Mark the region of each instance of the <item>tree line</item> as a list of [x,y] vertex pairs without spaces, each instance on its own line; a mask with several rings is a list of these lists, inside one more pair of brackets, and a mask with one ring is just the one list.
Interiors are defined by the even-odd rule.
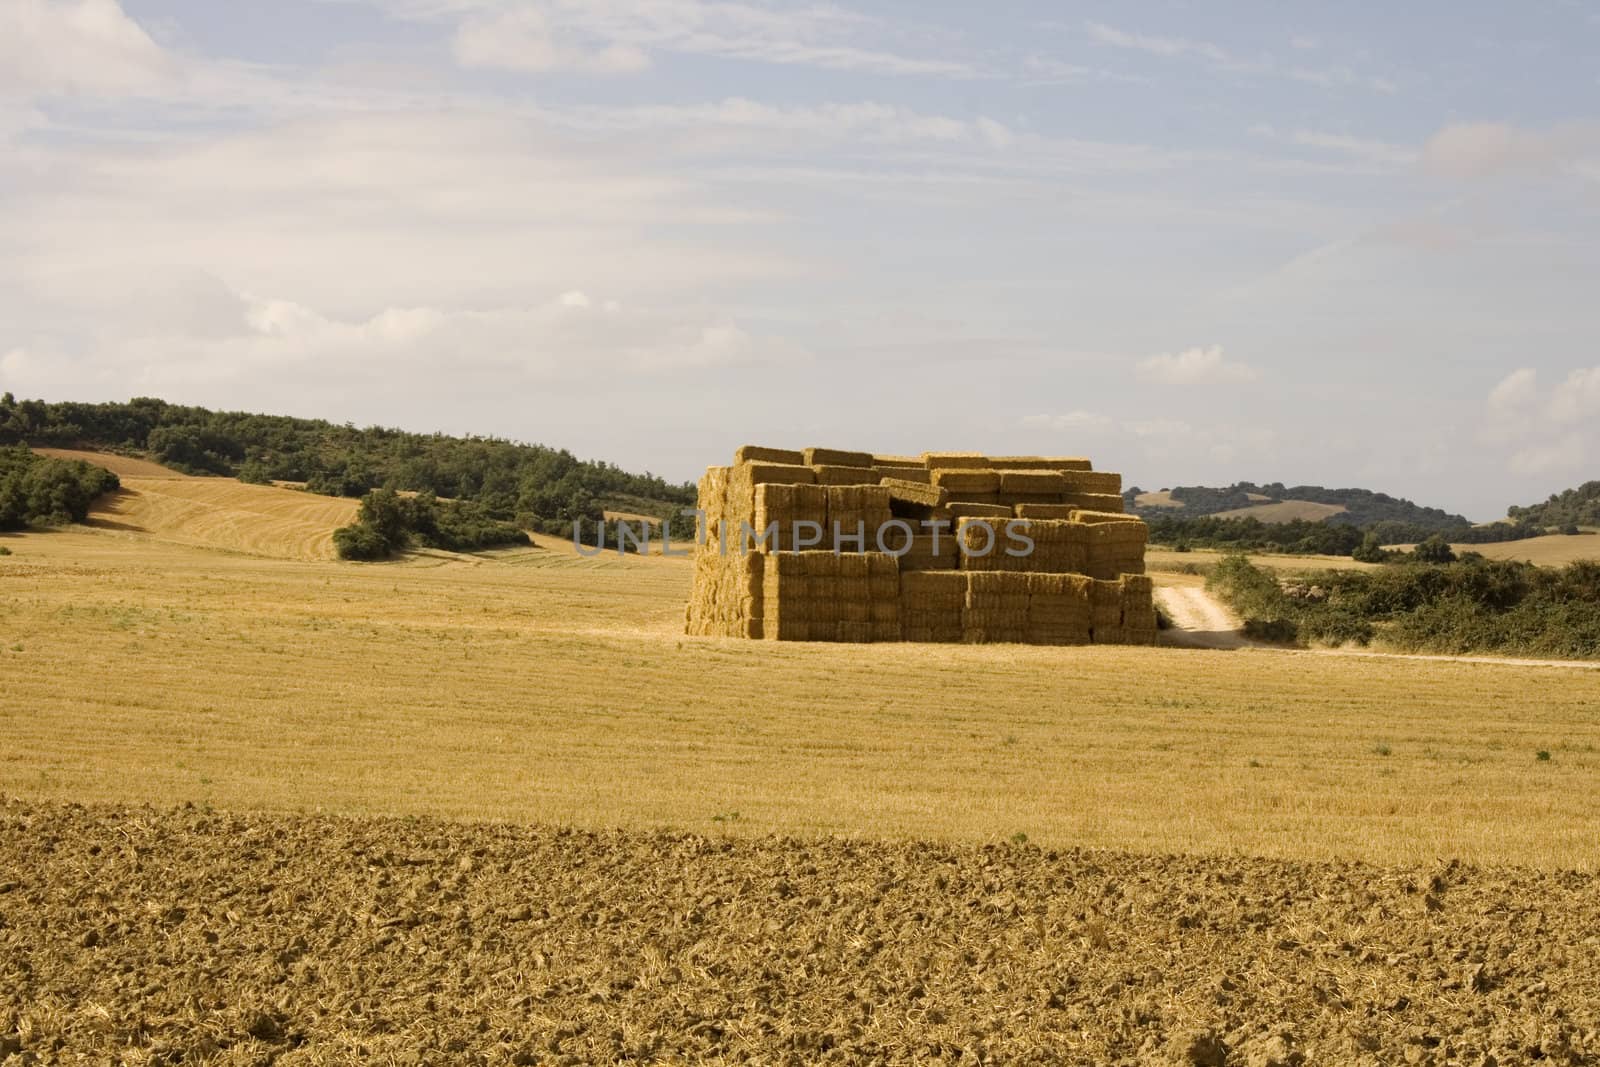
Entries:
[[249,482],[302,481],[311,492],[360,498],[377,489],[432,494],[436,501],[455,500],[474,504],[485,519],[554,534],[570,534],[572,521],[600,522],[607,498],[622,497],[665,518],[696,502],[693,484],[672,484],[650,473],[634,474],[608,463],[579,460],[568,451],[493,437],[422,434],[376,426],[362,428],[315,419],[215,411],[148,398],[97,404],[17,400],[8,393],[0,397],[0,444],[60,445],[145,454],[170,467],[191,474],[230,476]]

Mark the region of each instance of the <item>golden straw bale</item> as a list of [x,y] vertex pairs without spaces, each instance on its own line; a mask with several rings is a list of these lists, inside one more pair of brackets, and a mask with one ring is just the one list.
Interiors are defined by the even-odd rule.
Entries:
[[1120,495],[1122,490],[1121,475],[1109,472],[1079,471],[1063,471],[1062,475],[1068,492]]
[[874,468],[820,464],[813,467],[817,484],[828,486],[852,486],[877,484],[881,477]]
[[803,460],[808,465],[828,465],[852,467],[873,467],[873,457],[871,453],[811,447],[803,450]]
[[761,462],[788,465],[802,465],[806,462],[802,453],[798,450],[782,449],[751,445],[742,445],[735,452],[735,464],[750,462]]
[[942,469],[990,469],[993,465],[986,455],[977,453],[947,452],[924,452],[922,456],[923,465],[929,470]]
[[866,620],[841,620],[837,625],[837,640],[841,642],[858,643],[869,643],[873,640],[874,628],[871,622]]
[[883,468],[907,468],[921,470],[927,469],[921,457],[915,456],[875,455],[872,460],[872,466]]
[[1069,491],[1066,477],[1058,471],[1042,470],[1010,470],[1002,469],[998,471],[1000,478],[1000,491],[1004,494],[1061,494]]
[[1143,520],[1135,516],[1119,512],[1109,512],[1078,508],[1073,508],[1070,517],[1073,521],[1093,525],[1112,523],[1137,523],[1142,524]]
[[1000,474],[992,470],[936,468],[931,472],[932,484],[945,489],[953,499],[969,499],[974,495],[998,494],[1000,487]]
[[887,467],[880,465],[875,465],[873,469],[877,475],[880,483],[889,480],[925,485],[931,485],[931,472],[919,466],[915,468],[905,467]]
[[748,485],[770,482],[794,484],[810,484],[816,481],[815,472],[810,466],[753,462],[745,464],[741,464],[734,468],[733,480]]
[[954,533],[948,531],[938,534],[926,534],[913,537],[908,551],[899,557],[899,567],[901,571],[949,570],[959,568],[961,556],[959,546]]
[[880,484],[889,490],[889,500],[925,506],[938,506],[946,503],[947,491],[940,487],[897,478],[883,478]]

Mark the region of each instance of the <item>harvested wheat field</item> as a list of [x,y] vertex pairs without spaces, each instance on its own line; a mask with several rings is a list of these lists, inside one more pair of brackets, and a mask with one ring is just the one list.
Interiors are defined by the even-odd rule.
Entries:
[[1448,863],[1399,868],[994,846],[706,837],[702,834],[564,830],[406,820],[254,815],[13,802],[1,803],[0,1052],[14,1062],[548,1064],[616,1063],[1455,1064],[1589,1063],[1600,1054],[1600,975],[1593,967],[1600,885],[1595,876],[1481,869]]
[[1510,542],[1452,545],[1456,552],[1477,552],[1491,559],[1517,560],[1530,562],[1543,566],[1557,567],[1580,561],[1600,561],[1600,533],[1591,532],[1585,534],[1569,535],[1556,534]]
[[117,473],[123,489],[101,500],[91,514],[90,526],[167,543],[284,559],[333,560],[332,530],[354,521],[359,501],[323,496],[275,486],[247,484],[230,478],[188,476],[148,461],[105,453],[43,448],[34,451],[59,458],[83,460]]
[[548,548],[481,557],[431,555],[400,565],[310,563],[228,555],[92,531],[6,537],[15,554],[0,559],[0,791],[43,798],[372,814],[424,814],[580,825],[995,841],[1020,833],[1047,845],[1420,863],[1437,858],[1593,868],[1600,747],[1594,671],[1253,651],[1212,653],[1163,648],[771,643],[692,638],[679,634],[693,566],[685,560],[589,559]]

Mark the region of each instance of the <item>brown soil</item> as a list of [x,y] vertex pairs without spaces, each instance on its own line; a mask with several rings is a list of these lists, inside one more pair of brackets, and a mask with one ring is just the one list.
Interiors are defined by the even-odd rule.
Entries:
[[677,833],[608,833],[439,822],[169,811],[0,802],[0,1061],[171,1063],[891,1063],[1502,1064],[1591,1062],[1600,1055],[1599,882],[1595,876],[1442,865],[1429,869],[1043,851],[1025,844],[979,847],[842,841],[724,840]]

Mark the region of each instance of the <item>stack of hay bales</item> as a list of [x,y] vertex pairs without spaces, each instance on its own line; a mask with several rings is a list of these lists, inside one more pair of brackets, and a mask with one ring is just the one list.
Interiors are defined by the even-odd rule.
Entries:
[[808,538],[828,529],[828,495],[826,487],[810,484],[761,483],[754,487],[754,513],[752,527],[757,542],[763,542],[769,551],[796,551],[800,546],[797,542],[797,523],[809,524],[798,528],[799,537]]
[[1123,642],[1129,644],[1156,645],[1158,624],[1153,599],[1153,581],[1145,574],[1125,574],[1120,578],[1123,594]]
[[963,614],[966,603],[969,575],[958,570],[931,570],[927,571],[902,571],[899,576],[900,592],[900,617],[903,640],[919,642],[960,642],[963,637]]
[[1123,574],[1144,574],[1144,556],[1148,538],[1148,527],[1142,520],[1124,514],[1075,510],[1071,520],[1087,531],[1088,552],[1084,572],[1096,578],[1109,580]]
[[1074,645],[1088,644],[1092,641],[1090,590],[1092,580],[1081,574],[1069,573],[1032,573],[1027,575],[1029,586],[1028,642],[1037,644]]
[[962,640],[966,643],[1024,643],[1028,642],[1029,608],[1029,575],[1024,573],[988,572],[969,572],[965,603],[961,615]]
[[[1121,476],[1095,471],[1080,457],[990,457],[977,453],[934,453],[902,457],[819,448],[796,450],[743,446],[731,467],[710,467],[698,487],[706,534],[694,556],[694,587],[686,612],[687,633],[777,640],[1030,642],[1044,644],[1153,643],[1155,616],[1149,580],[1144,577],[1145,524],[1122,513]],[[1020,552],[1019,534],[1032,542],[1032,550]],[[797,541],[795,523],[809,527]],[[807,544],[820,528],[821,544]]]
[[831,485],[826,487],[827,507],[827,546],[833,548],[835,531],[852,551],[875,551],[878,532],[892,517],[890,502],[890,488],[878,485]]

